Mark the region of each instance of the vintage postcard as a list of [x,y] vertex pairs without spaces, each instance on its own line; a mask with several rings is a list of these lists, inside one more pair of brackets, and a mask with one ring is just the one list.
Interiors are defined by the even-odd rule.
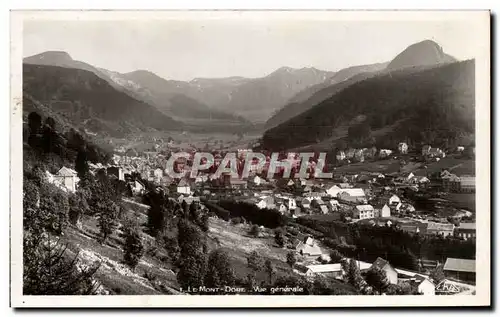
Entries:
[[300,307],[491,306],[490,189],[490,12],[480,11],[11,11],[11,305],[15,307]]

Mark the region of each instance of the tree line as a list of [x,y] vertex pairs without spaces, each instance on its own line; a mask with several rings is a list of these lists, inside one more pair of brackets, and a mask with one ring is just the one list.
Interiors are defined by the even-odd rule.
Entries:
[[393,266],[413,270],[420,270],[420,259],[435,260],[443,263],[448,257],[468,259],[474,259],[476,251],[475,242],[451,237],[444,237],[437,235],[429,235],[411,234],[393,227],[383,226],[382,227],[357,224],[346,225],[345,223],[312,219],[302,217],[297,219],[298,223],[323,233],[325,237],[323,241],[329,247],[337,249],[347,256],[357,258],[364,261],[371,262],[375,261],[377,257],[382,257],[389,261]]
[[276,210],[264,208],[260,210],[256,205],[245,202],[230,200],[220,200],[217,204],[211,203],[207,204],[209,209],[220,218],[227,220],[237,218],[244,219],[249,222],[273,229],[279,227],[285,226],[288,218]]

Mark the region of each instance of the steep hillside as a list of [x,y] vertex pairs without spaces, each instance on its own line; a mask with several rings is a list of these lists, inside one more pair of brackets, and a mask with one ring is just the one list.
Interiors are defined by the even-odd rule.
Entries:
[[290,99],[289,103],[275,113],[265,124],[266,130],[276,126],[313,107],[313,106],[326,99],[355,82],[375,75],[379,71],[383,70],[387,65],[389,63],[377,63],[379,64],[362,65],[346,68],[339,71],[334,75],[323,82],[305,89],[301,91]]
[[[169,111],[169,109],[176,108],[172,101],[172,97],[182,95],[206,105],[211,108],[219,111],[214,114],[237,114],[249,119],[254,122],[263,122],[278,108],[285,104],[288,99],[303,89],[322,82],[333,74],[312,68],[295,69],[287,67],[283,67],[265,77],[252,79],[240,77],[216,78],[198,78],[188,82],[166,80],[148,71],[137,71],[121,75],[124,79],[132,81],[144,89],[144,98],[157,105],[163,111]],[[185,104],[186,98],[182,98],[182,104]],[[191,108],[197,106],[193,104]]]
[[304,89],[322,82],[329,78],[334,73],[319,70],[314,68],[309,68],[295,69],[287,67],[283,67],[265,77],[254,79],[244,84],[237,87],[231,94],[231,100],[228,107],[248,118],[256,122],[265,122],[271,115],[274,112],[285,104],[293,96]]
[[89,71],[109,83],[112,87],[121,92],[128,95],[134,99],[141,100],[151,104],[150,99],[144,97],[144,93],[148,96],[149,92],[130,80],[123,78],[120,73],[100,68],[94,67],[94,66],[84,62],[75,60],[66,52],[62,51],[48,51],[39,54],[24,58],[23,63],[25,64],[55,66]]
[[393,59],[386,68],[393,70],[422,65],[434,65],[454,62],[458,61],[455,58],[445,53],[439,45],[433,41],[429,40],[427,40],[411,45]]
[[386,74],[399,69],[410,68],[415,68],[420,69],[458,61],[451,56],[444,53],[442,48],[436,43],[430,40],[426,40],[421,42],[413,44],[400,53],[390,62],[356,66],[343,69],[339,71],[322,83],[312,86],[300,92],[289,100],[288,104],[275,113],[265,124],[266,129],[272,128],[304,112],[354,83],[376,75]]
[[301,91],[290,99],[288,103],[298,103],[303,102],[310,98],[315,93],[327,87],[344,81],[358,74],[369,72],[376,72],[385,69],[389,62],[385,63],[380,63],[363,65],[359,65],[345,68],[338,71],[334,73],[334,75],[328,78],[323,82],[319,84],[310,87]]
[[181,124],[160,112],[149,104],[137,100],[115,89],[106,81],[100,78],[93,73],[85,70],[52,66],[23,64],[23,92],[47,107],[63,116],[70,122],[77,126],[86,128],[92,131],[106,134],[121,135],[134,131],[153,129],[164,130],[173,130],[181,128]]
[[166,80],[150,72],[144,71],[136,71],[131,73],[123,74],[123,78],[130,80],[149,91],[149,97],[146,92],[144,96],[163,109],[169,109],[174,106],[172,102],[173,95],[183,95],[202,103],[213,109],[230,114],[237,114],[256,122],[262,122],[268,118],[273,111],[285,104],[288,99],[305,88],[322,82],[333,74],[312,68],[295,69],[287,67],[283,67],[265,77],[252,79],[240,77],[216,78],[198,78],[188,82]]
[[[475,114],[474,61],[470,60],[437,67],[418,69],[404,69],[373,77],[353,84],[305,112],[266,132],[263,137],[263,146],[268,149],[289,149],[317,143],[334,136],[339,133],[338,129],[346,128],[354,124],[368,125],[368,131],[374,131],[377,141],[385,141],[394,143],[407,139],[413,142],[430,142],[437,145],[444,145],[464,135],[474,134]],[[374,143],[370,137],[367,143]],[[375,133],[380,129],[384,133]]]
[[211,125],[210,120],[216,120],[229,121],[226,123],[237,122],[241,124],[250,124],[247,120],[237,115],[208,107],[205,103],[199,100],[204,100],[200,94],[199,99],[190,96],[197,96],[196,91],[201,91],[206,88],[209,89],[220,84],[223,85],[229,85],[231,81],[224,81],[224,79],[215,79],[213,83],[210,79],[200,80],[195,80],[189,83],[180,81],[166,80],[151,72],[141,70],[121,75],[121,82],[129,88],[141,95],[146,100],[157,107],[161,111],[169,115],[176,117],[180,120],[187,119],[207,119],[207,122],[197,122],[202,125]]

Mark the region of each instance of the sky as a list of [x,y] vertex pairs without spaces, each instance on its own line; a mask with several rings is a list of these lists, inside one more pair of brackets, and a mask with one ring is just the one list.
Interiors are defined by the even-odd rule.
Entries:
[[389,61],[408,46],[419,41],[430,39],[442,46],[445,52],[461,60],[473,58],[478,45],[472,45],[475,35],[469,22],[464,20],[443,20],[355,21],[328,19],[265,19],[243,18],[237,19],[155,19],[151,20],[129,19],[109,21],[83,20],[47,20],[33,19],[24,21],[23,40],[23,57],[51,50],[66,51],[74,59],[113,71],[126,72],[142,69],[151,71],[167,79],[186,80],[204,77],[210,78],[236,76],[255,78],[264,76],[283,66],[296,68],[313,67],[324,70],[334,71],[351,66]]

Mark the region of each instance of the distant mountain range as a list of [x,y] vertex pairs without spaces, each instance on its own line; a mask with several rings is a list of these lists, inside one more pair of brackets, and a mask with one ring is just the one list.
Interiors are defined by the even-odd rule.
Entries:
[[[171,99],[172,95],[183,95],[220,112],[237,114],[255,123],[264,122],[270,116],[272,112],[286,104],[288,99],[302,90],[316,84],[321,83],[334,73],[310,68],[295,69],[287,67],[283,67],[265,77],[252,79],[239,77],[219,78],[212,79],[206,78],[200,78],[187,82],[166,80],[148,71],[137,71],[121,75],[124,79],[129,80],[148,90],[151,98],[157,98],[156,102],[165,104],[168,99],[172,105]],[[167,108],[164,104],[162,107]]]
[[[46,65],[90,71],[100,78],[106,81],[114,88],[120,92],[124,93],[135,99],[154,106],[166,115],[184,123],[189,123],[191,118],[205,118],[208,120],[202,121],[197,121],[197,125],[219,125],[221,129],[222,126],[230,124],[246,127],[251,126],[250,122],[240,116],[234,115],[216,110],[212,110],[202,103],[186,96],[185,99],[180,98],[180,92],[191,86],[187,83],[178,81],[168,81],[153,74],[153,73],[145,71],[138,71],[126,74],[122,74],[93,66],[83,62],[73,60],[67,52],[51,51],[39,54],[24,59],[24,64],[37,65]],[[176,104],[177,101],[182,101],[182,103]],[[188,105],[188,101],[193,102]],[[188,128],[189,124],[184,127]]]
[[337,146],[336,142],[340,140],[354,142],[348,135],[349,128],[360,123],[368,125],[372,132],[372,138],[366,142],[391,145],[402,140],[410,140],[414,142],[431,142],[445,145],[465,136],[469,136],[474,133],[474,61],[458,62],[452,57],[444,53],[438,45],[431,41],[424,41],[410,46],[392,60],[385,69],[379,64],[380,70],[359,73],[344,81],[322,88],[304,101],[287,105],[266,123],[271,128],[265,132],[262,141],[263,146],[268,149],[294,149],[307,146],[325,149]]
[[321,83],[308,87],[292,97],[285,106],[279,109],[272,117],[268,119],[265,125],[266,129],[272,128],[309,109],[321,101],[331,96],[342,88],[347,86],[352,82],[352,78],[357,76],[359,79],[368,77],[372,73],[384,69],[388,63],[378,63],[376,64],[364,65],[349,67],[339,71]]
[[[332,133],[317,132],[322,129],[312,126],[303,132],[300,143],[288,140],[294,133],[289,134],[289,127],[313,124],[317,124],[321,121],[332,123],[328,116],[336,116],[325,104],[336,105],[339,94],[345,94],[365,82],[383,81],[385,85],[394,83],[383,78],[387,76],[412,76],[449,63],[455,63],[456,59],[445,53],[439,45],[432,41],[427,40],[410,46],[389,62],[354,66],[332,72],[309,68],[298,69],[283,67],[261,78],[228,77],[224,78],[197,78],[190,81],[167,80],[148,70],[138,70],[128,73],[121,73],[94,66],[84,62],[73,60],[67,52],[51,51],[24,58],[24,92],[32,104],[38,104],[57,113],[63,113],[69,124],[84,125],[86,129],[121,134],[138,130],[157,129],[161,130],[180,129],[194,131],[206,131],[242,132],[254,130],[261,126],[265,126],[266,131],[263,140],[267,147],[293,147],[321,143]],[[357,108],[356,103],[342,105],[348,110]],[[391,86],[386,86],[384,93],[390,96],[393,92]],[[382,98],[386,98],[378,92],[366,93]],[[312,133],[316,133],[316,137],[307,137]],[[409,92],[407,98],[412,98],[413,93]],[[337,123],[345,119],[335,118]],[[323,117],[320,121],[315,116]]]
[[73,60],[67,52],[49,51],[23,59],[24,64],[46,65],[85,70],[92,72],[100,78],[106,81],[114,88],[134,98],[154,106],[168,116],[185,123],[187,128],[191,125],[223,126],[227,125],[245,129],[251,129],[254,123],[264,123],[274,111],[285,105],[288,99],[304,89],[322,82],[334,74],[313,68],[294,69],[287,67],[283,67],[265,77],[257,78],[230,77],[226,78],[197,78],[188,82],[184,81],[167,80],[149,71],[139,70],[124,74],[93,66],[87,63]]

